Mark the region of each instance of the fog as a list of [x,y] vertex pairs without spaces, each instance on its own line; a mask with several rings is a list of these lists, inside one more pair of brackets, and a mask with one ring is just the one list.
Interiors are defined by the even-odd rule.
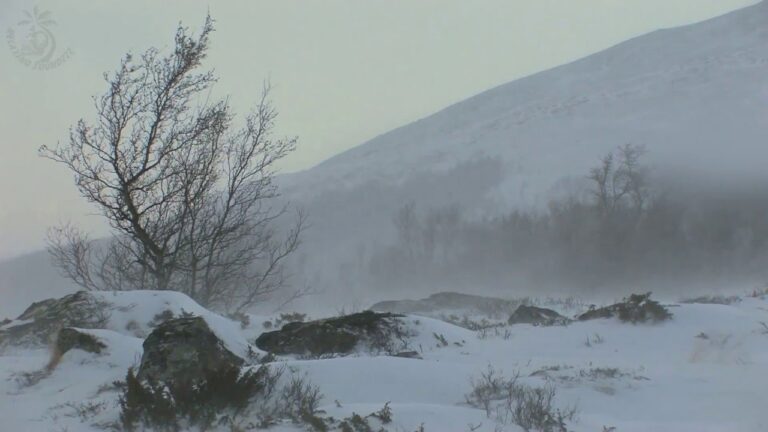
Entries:
[[[417,194],[428,198],[397,204],[397,190],[374,187],[360,189],[357,199],[364,202],[363,196],[375,195],[380,206],[366,214],[365,232],[344,231],[356,239],[352,246],[334,247],[332,238],[322,237],[322,231],[309,234],[308,246],[299,261],[303,266],[312,261],[313,244],[325,245],[317,272],[307,274],[296,268],[296,279],[314,285],[318,292],[313,301],[363,306],[378,300],[402,298],[419,299],[438,292],[453,291],[508,298],[573,296],[608,302],[635,292],[653,292],[656,296],[672,301],[712,293],[743,294],[764,286],[768,277],[765,264],[768,259],[768,177],[732,177],[725,181],[704,176],[664,172],[644,165],[643,205],[638,209],[628,198],[620,200],[608,215],[602,211],[595,195],[597,187],[587,174],[570,180],[567,193],[559,193],[543,207],[505,212],[494,211],[477,204],[435,204],[451,200],[432,193]],[[478,196],[490,187],[502,164],[491,159],[456,168],[432,179],[444,186],[453,179],[479,172],[492,183],[470,185],[462,182]],[[429,189],[429,183],[417,179],[402,186]],[[449,187],[445,189],[462,195],[460,188]],[[338,205],[331,199],[327,200],[328,207]]]

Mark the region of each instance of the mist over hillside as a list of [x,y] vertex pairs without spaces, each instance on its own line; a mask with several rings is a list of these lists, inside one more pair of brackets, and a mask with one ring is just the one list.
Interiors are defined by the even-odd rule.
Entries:
[[[399,208],[411,202],[422,211],[454,206],[469,220],[500,216],[514,210],[544,212],[552,201],[585,193],[585,178],[603,155],[626,143],[646,147],[645,160],[657,193],[702,205],[736,205],[742,196],[760,196],[768,184],[766,134],[768,130],[768,3],[763,3],[691,26],[655,31],[572,63],[505,84],[456,104],[426,118],[387,133],[305,171],[282,178],[284,197],[307,208],[313,225],[302,250],[305,278],[326,289],[338,289],[350,294],[367,288],[348,279],[352,268],[365,273],[375,244],[393,244],[396,233],[391,220]],[[629,287],[640,284],[666,291],[684,281],[665,282],[635,279],[612,282]],[[500,282],[497,290],[526,290],[527,282],[519,284]],[[426,292],[448,288],[443,280],[425,284]],[[744,275],[744,284],[758,283],[764,275]],[[459,284],[450,288],[466,290],[474,288]],[[704,278],[692,275],[691,281],[701,283]],[[387,297],[379,290],[374,296]],[[712,281],[709,290],[719,285]]]

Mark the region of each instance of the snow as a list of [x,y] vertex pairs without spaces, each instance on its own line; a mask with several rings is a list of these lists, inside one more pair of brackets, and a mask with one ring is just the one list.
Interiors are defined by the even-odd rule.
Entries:
[[104,292],[92,292],[97,299],[111,304],[108,328],[119,333],[136,336],[145,336],[153,329],[151,324],[157,316],[168,311],[175,316],[190,314],[203,317],[210,328],[224,343],[226,348],[240,357],[246,357],[249,345],[245,338],[240,330],[240,324],[209,311],[184,294],[171,291],[136,290],[138,291]]
[[[593,432],[609,425],[622,432],[673,431],[677,432],[730,431],[758,432],[768,429],[768,414],[764,406],[764,392],[768,385],[768,338],[759,322],[768,320],[768,299],[745,297],[733,304],[668,304],[674,319],[660,324],[626,324],[614,319],[575,322],[567,326],[540,327],[528,325],[509,326],[482,334],[431,318],[411,315],[402,319],[412,335],[407,341],[424,359],[409,359],[361,352],[345,357],[303,360],[288,356],[276,359],[276,364],[308,377],[324,394],[321,409],[335,418],[378,411],[389,401],[395,418],[388,430],[413,431],[423,423],[426,431],[468,431],[470,425],[480,431],[494,431],[497,425],[482,410],[466,405],[464,395],[470,391],[470,379],[491,366],[509,376],[517,372],[525,384],[542,385],[549,381],[558,387],[557,405],[579,407],[579,416],[568,426],[577,432]],[[253,316],[251,326],[242,330],[240,324],[205,310],[181,293],[139,291],[127,293],[99,293],[116,307],[107,330],[84,330],[106,343],[107,351],[97,355],[75,350],[66,353],[51,374],[32,385],[20,384],[22,373],[42,370],[50,357],[46,350],[10,350],[0,355],[0,412],[4,430],[44,431],[65,430],[72,432],[99,430],[95,424],[117,420],[117,392],[107,388],[112,381],[123,379],[127,369],[139,363],[142,339],[124,331],[123,324],[130,321],[145,322],[164,309],[201,314],[219,336],[224,337],[229,347],[247,346],[267,317]],[[83,424],[75,411],[77,406],[103,403],[103,407]],[[282,431],[301,430],[283,423],[272,430]],[[519,431],[509,424],[500,430]],[[443,336],[448,344],[440,343],[435,335]],[[616,371],[603,375],[600,370]]]

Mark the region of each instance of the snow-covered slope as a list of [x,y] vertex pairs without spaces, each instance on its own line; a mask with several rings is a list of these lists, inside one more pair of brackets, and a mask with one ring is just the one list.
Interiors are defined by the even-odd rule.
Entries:
[[[627,324],[610,318],[550,327],[515,325],[475,332],[427,317],[409,316],[402,320],[413,332],[410,344],[424,359],[411,359],[360,352],[352,356],[305,360],[289,356],[276,358],[275,366],[283,366],[317,384],[324,395],[320,409],[337,418],[376,411],[389,401],[394,420],[384,428],[389,431],[415,431],[422,423],[425,431],[458,432],[470,431],[522,431],[512,424],[499,426],[481,409],[466,404],[465,395],[471,391],[470,378],[488,370],[489,365],[508,377],[518,372],[520,382],[534,386],[555,385],[557,407],[578,406],[579,416],[567,426],[575,432],[614,430],[618,432],[758,432],[768,430],[764,393],[768,383],[768,333],[760,323],[768,318],[768,299],[744,297],[727,304],[669,304],[673,319],[659,324]],[[106,353],[90,354],[75,349],[67,352],[53,372],[32,384],[24,375],[44,368],[49,356],[45,350],[10,350],[0,354],[0,431],[97,431],[117,420],[119,410],[113,381],[124,378],[127,368],[136,365],[142,353],[142,340],[125,331],[125,322],[145,322],[164,309],[201,315],[230,348],[259,334],[263,317],[252,316],[248,329],[207,311],[181,294],[140,291],[132,293],[99,294],[114,306],[107,330],[86,330],[107,344]],[[299,425],[282,424],[269,430],[278,431],[307,430]]]
[[543,208],[552,198],[568,192],[605,153],[627,142],[648,147],[648,161],[659,176],[675,175],[717,183],[742,179],[754,186],[767,183],[768,137],[768,1],[714,19],[683,27],[656,31],[571,63],[496,87],[415,122],[382,135],[303,172],[284,176],[281,181],[286,198],[308,209],[312,226],[304,245],[313,281],[316,273],[332,280],[343,260],[352,266],[372,241],[385,241],[392,233],[391,217],[399,207],[412,200],[420,209],[459,204],[471,218],[514,208]]
[[581,175],[606,151],[627,142],[647,145],[656,158],[707,164],[706,168],[721,168],[729,162],[738,162],[737,171],[763,168],[755,153],[743,154],[739,150],[750,150],[766,156],[764,140],[768,127],[768,4],[764,2],[705,22],[644,35],[578,61],[505,84],[468,99],[428,117],[382,135],[285,180],[290,196],[303,200],[338,187],[353,188],[377,180],[392,185],[424,172],[445,171],[474,158],[500,157],[503,162],[503,183],[493,188],[507,204],[539,203],[550,187],[562,176]]

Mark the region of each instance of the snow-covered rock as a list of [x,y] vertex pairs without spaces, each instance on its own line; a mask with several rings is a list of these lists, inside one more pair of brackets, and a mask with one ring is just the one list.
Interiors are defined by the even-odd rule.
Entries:
[[228,350],[224,343],[209,327],[205,319],[199,316],[170,319],[158,325],[143,342],[143,352],[137,378],[142,379],[150,379],[155,382],[169,382],[203,376],[205,371],[214,371],[231,369],[242,366],[245,360]]
[[566,325],[570,320],[551,309],[525,305],[520,305],[510,317],[508,320],[508,324],[527,324],[548,326],[549,325]]
[[109,304],[100,300],[99,296],[84,291],[80,291],[57,299],[49,299],[34,303],[25,310],[16,320],[8,321],[0,328],[0,348],[11,345],[18,346],[45,346],[53,342],[60,329],[67,327],[92,328],[107,328],[109,316],[108,310]]

